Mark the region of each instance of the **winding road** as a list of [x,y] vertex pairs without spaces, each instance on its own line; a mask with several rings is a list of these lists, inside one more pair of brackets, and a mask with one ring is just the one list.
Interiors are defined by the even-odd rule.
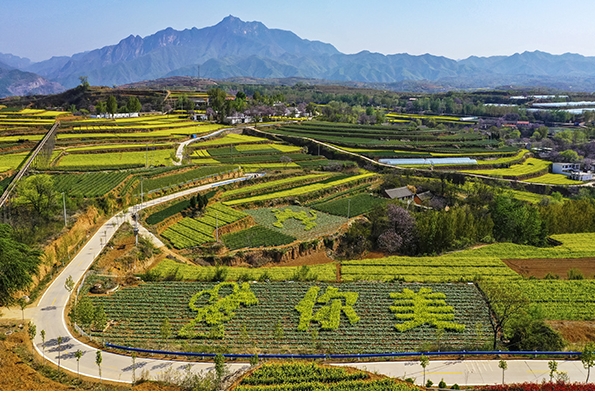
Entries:
[[[73,280],[78,284],[101,251],[122,224],[130,220],[133,212],[174,199],[212,188],[261,176],[263,174],[248,174],[242,177],[217,182],[193,188],[146,202],[129,208],[116,214],[100,227],[57,278],[52,282],[38,303],[38,307],[27,310],[27,315],[37,327],[37,335],[34,340],[34,347],[37,352],[53,363],[73,372],[90,377],[99,378],[99,369],[95,361],[97,349],[83,343],[72,336],[67,327],[64,311],[70,295],[64,284],[68,276],[72,276]],[[129,383],[133,381],[132,357],[102,351],[101,379]],[[161,373],[171,368],[180,372],[187,370],[188,363],[144,358],[136,359],[134,376],[138,379],[143,371],[150,379],[159,379]],[[193,363],[188,366],[194,372],[213,370],[213,363]],[[229,371],[234,372],[244,367],[248,364],[228,364]],[[77,350],[81,350],[84,354],[78,363],[74,355]],[[42,340],[40,333],[43,329],[46,333],[45,344]],[[141,234],[148,232],[142,227],[138,229]],[[62,343],[58,344],[60,336]]]
[[[130,221],[133,212],[177,198],[234,182],[247,180],[263,174],[248,174],[242,177],[204,185],[152,200],[120,212],[108,220],[88,241],[70,263],[51,284],[36,306],[26,310],[26,315],[37,327],[37,335],[33,341],[35,350],[47,360],[76,374],[80,370],[81,375],[116,382],[130,383],[141,376],[155,380],[161,379],[164,373],[185,373],[187,369],[196,372],[207,372],[214,369],[213,362],[187,362],[163,360],[137,357],[133,371],[132,358],[128,356],[102,351],[101,373],[95,361],[97,349],[83,343],[72,336],[67,327],[64,313],[70,294],[64,285],[67,277],[71,275],[75,282],[79,283],[101,250],[124,222]],[[426,370],[426,379],[431,379],[436,385],[442,378],[449,386],[455,383],[462,385],[480,385],[501,383],[502,379],[502,370],[498,368],[498,360],[431,360]],[[390,361],[386,362],[350,363],[342,364],[399,378],[414,378],[419,385],[423,378],[423,370],[417,361]],[[505,377],[506,383],[527,381],[538,382],[549,378],[548,360],[528,360],[509,360]],[[585,381],[586,371],[579,360],[559,360],[558,370],[566,372],[570,381]],[[249,367],[248,363],[227,363],[229,372],[236,372]],[[79,349],[84,354],[78,363],[74,355]],[[45,330],[46,336],[44,343],[41,338],[40,331]],[[146,229],[139,227],[140,233],[146,233]],[[159,245],[157,239],[153,236],[154,241]],[[61,337],[61,344],[57,343]]]
[[178,166],[182,165],[184,149],[191,143],[206,139],[217,136],[223,132],[233,130],[233,128],[224,128],[209,134],[190,139],[181,143],[178,147],[176,151],[176,161],[173,161],[174,165]]

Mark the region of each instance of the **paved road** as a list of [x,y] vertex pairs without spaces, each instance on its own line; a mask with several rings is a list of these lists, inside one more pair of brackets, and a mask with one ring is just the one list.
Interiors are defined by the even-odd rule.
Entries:
[[[64,311],[69,295],[63,284],[69,275],[78,283],[103,247],[114,234],[123,222],[129,221],[133,211],[162,203],[169,200],[233,182],[242,181],[261,174],[252,174],[243,177],[205,185],[153,200],[118,213],[103,225],[48,288],[36,307],[27,309],[25,315],[36,324],[38,333],[34,341],[34,346],[38,353],[53,363],[76,373],[78,364],[73,354],[80,349],[84,354],[80,361],[80,373],[89,377],[99,378],[99,370],[95,362],[95,356],[97,349],[84,344],[72,337],[67,329]],[[442,378],[449,386],[456,382],[460,385],[479,385],[501,383],[502,371],[498,367],[498,360],[431,361],[426,370],[426,378],[437,384]],[[161,374],[168,370],[181,373],[188,367],[194,372],[213,370],[213,362],[183,362],[151,359],[138,357],[136,361],[135,375],[138,379],[143,371],[152,379],[159,379]],[[539,381],[550,378],[547,360],[509,360],[505,378],[506,382]],[[399,378],[413,377],[419,385],[423,382],[423,370],[418,362],[396,362],[354,363],[343,364]],[[130,357],[106,352],[102,352],[103,361],[101,368],[102,379],[119,382],[131,382],[133,378],[132,361]],[[587,375],[580,361],[559,361],[559,370],[567,372],[571,381],[584,381]],[[232,373],[248,366],[248,363],[228,363],[229,368]],[[45,349],[40,336],[41,329],[46,331]],[[62,345],[58,345],[58,337],[63,337]]]
[[176,151],[176,157],[177,161],[174,161],[174,165],[178,166],[182,164],[183,155],[185,147],[194,142],[202,140],[209,138],[214,137],[226,131],[233,130],[233,128],[224,128],[226,129],[221,129],[209,134],[198,137],[182,142],[178,147]]
[[[456,382],[459,386],[469,385],[487,385],[500,384],[502,380],[502,371],[498,366],[499,360],[461,360],[441,361],[431,359],[426,369],[426,380],[432,380],[436,387],[442,378],[449,387]],[[549,373],[548,360],[507,360],[508,368],[505,372],[505,383],[536,382],[549,379]],[[344,365],[403,379],[412,377],[419,386],[423,383],[423,370],[418,361],[398,362],[349,363]],[[571,382],[586,382],[586,372],[580,361],[558,360],[558,371],[566,372]]]
[[[193,188],[146,202],[142,205],[137,205],[118,213],[110,219],[91,237],[87,243],[57,278],[52,282],[38,303],[38,307],[27,310],[27,315],[36,324],[38,333],[34,341],[34,347],[39,353],[50,361],[73,372],[77,373],[77,362],[73,354],[80,349],[84,354],[80,361],[80,373],[90,377],[99,378],[99,369],[95,363],[96,349],[82,343],[71,336],[67,328],[64,312],[70,294],[65,288],[64,284],[67,277],[72,276],[73,280],[78,283],[82,278],[99,253],[123,222],[129,221],[134,211],[152,206],[177,198],[215,187],[252,178],[262,174],[249,174],[242,177],[218,182]],[[101,368],[103,379],[120,382],[131,382],[133,378],[131,357],[102,352],[103,361]],[[136,377],[146,370],[153,379],[159,379],[159,374],[170,368],[183,370],[188,363],[136,358]],[[209,370],[213,367],[213,363],[192,363],[191,367],[192,371]],[[246,364],[229,365],[232,372],[246,366]],[[45,349],[40,334],[41,330],[45,330],[46,334]],[[58,336],[63,338],[62,344],[58,346]]]

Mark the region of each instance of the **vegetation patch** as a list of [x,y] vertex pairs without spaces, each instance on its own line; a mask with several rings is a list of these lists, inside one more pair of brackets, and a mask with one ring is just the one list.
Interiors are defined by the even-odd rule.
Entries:
[[339,367],[328,366],[310,362],[295,362],[287,363],[267,363],[263,364],[247,376],[241,379],[234,390],[243,391],[300,391],[304,390],[313,391],[354,391],[358,390],[371,391],[379,390],[384,391],[415,391],[421,389],[413,384],[400,381],[386,377],[373,377],[367,372]]
[[[321,212],[315,212],[315,217],[311,213],[312,210],[304,207],[292,206],[282,209],[284,210],[266,208],[250,210],[245,210],[245,212],[253,217],[256,223],[267,228],[278,231],[286,235],[299,239],[307,239],[330,234],[335,232],[346,222],[345,218],[335,216]],[[294,215],[305,218],[309,222],[315,222],[315,227],[310,224],[307,228],[301,218],[297,219],[288,219]],[[286,217],[280,225],[278,215],[282,218]]]
[[320,211],[339,216],[348,217],[354,217],[368,212],[372,210],[376,207],[386,203],[386,199],[373,196],[367,193],[364,193],[355,195],[312,205],[313,208]]
[[227,248],[233,250],[247,247],[249,248],[278,246],[280,245],[289,244],[297,239],[293,237],[258,225],[250,228],[233,233],[228,234],[223,236],[223,241]]

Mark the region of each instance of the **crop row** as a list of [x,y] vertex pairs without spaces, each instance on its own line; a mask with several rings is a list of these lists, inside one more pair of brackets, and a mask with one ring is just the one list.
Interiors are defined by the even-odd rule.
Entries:
[[266,194],[224,202],[226,205],[234,205],[281,198],[292,196],[293,197],[310,193],[326,189],[332,188],[351,183],[355,183],[361,181],[372,178],[376,175],[372,173],[364,173],[328,183],[316,183],[304,186]]
[[94,173],[72,174],[66,174],[53,176],[55,188],[59,192],[65,192],[71,195],[76,194],[80,194],[84,197],[95,197],[102,196],[108,193],[116,187],[131,174],[128,172],[96,172]]
[[247,229],[232,233],[223,236],[223,241],[227,248],[234,250],[247,247],[250,248],[280,246],[278,245],[288,244],[296,240],[296,238],[288,235],[283,234],[273,230],[258,225]]
[[[482,347],[490,338],[492,333],[488,309],[476,287],[468,284],[414,284],[386,283],[380,286],[374,283],[359,283],[333,284],[339,293],[357,293],[358,297],[352,306],[354,313],[361,319],[355,323],[349,323],[348,317],[341,310],[337,330],[319,330],[313,323],[308,331],[297,331],[301,313],[294,309],[304,298],[310,287],[310,283],[287,282],[254,283],[249,286],[259,302],[248,307],[240,307],[235,310],[235,316],[225,323],[223,337],[215,340],[199,337],[183,340],[174,337],[182,328],[196,317],[197,313],[188,307],[189,299],[198,292],[215,287],[213,283],[173,282],[159,282],[124,288],[109,296],[91,297],[94,304],[102,304],[109,320],[116,322],[105,333],[91,332],[96,336],[114,343],[134,341],[141,345],[161,339],[160,326],[166,317],[170,319],[173,335],[163,342],[176,345],[184,343],[210,348],[223,346],[232,351],[244,352],[249,350],[268,352],[290,351],[294,353],[308,352],[360,353],[426,349],[433,347],[460,349]],[[398,321],[390,309],[394,301],[389,295],[408,289],[418,293],[422,286],[445,294],[445,302],[453,308],[454,318],[452,322],[465,325],[465,330],[440,332],[435,327],[425,324],[401,333],[394,326]],[[326,305],[333,307],[334,299],[327,299],[330,303],[316,303],[313,307],[314,315]],[[208,299],[202,298],[194,305],[199,308],[207,305]],[[328,285],[320,283],[321,295],[330,290]]]
[[227,191],[223,193],[222,197],[227,198],[236,197],[244,195],[250,195],[254,193],[258,193],[264,190],[276,190],[290,187],[295,184],[303,184],[311,181],[320,180],[328,175],[323,174],[310,174],[302,176],[290,177],[277,180],[269,181],[246,186],[236,189]]
[[334,200],[318,204],[312,205],[313,208],[331,214],[347,217],[354,217],[366,213],[387,202],[385,199],[380,198],[366,194],[359,194],[354,196]]

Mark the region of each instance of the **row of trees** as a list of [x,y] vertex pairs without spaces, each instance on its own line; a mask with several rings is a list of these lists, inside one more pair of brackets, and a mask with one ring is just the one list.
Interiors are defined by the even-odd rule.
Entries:
[[343,237],[342,250],[347,257],[353,257],[367,250],[381,250],[388,253],[396,253],[410,255],[431,255],[454,249],[459,249],[482,242],[510,242],[544,247],[548,235],[562,233],[595,232],[595,201],[588,192],[581,193],[576,199],[564,200],[559,193],[554,193],[552,198],[544,199],[544,203],[534,205],[516,199],[512,193],[475,182],[459,189],[467,194],[465,200],[457,200],[453,196],[455,186],[451,183],[442,181],[431,185],[432,191],[444,195],[445,199],[451,207],[447,209],[429,210],[414,212],[395,202],[390,202],[386,205],[378,207],[367,215],[369,221],[357,223]]

